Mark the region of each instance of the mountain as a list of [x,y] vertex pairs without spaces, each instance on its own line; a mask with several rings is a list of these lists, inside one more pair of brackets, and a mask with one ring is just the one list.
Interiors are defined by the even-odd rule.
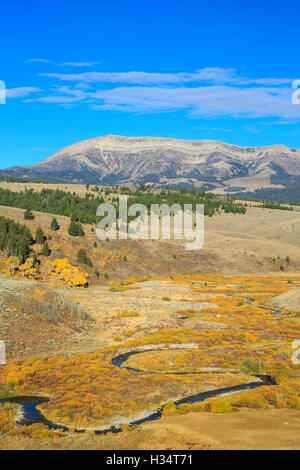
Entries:
[[50,157],[36,165],[12,167],[1,171],[15,177],[28,177],[32,179],[61,182],[101,184],[106,185],[151,183],[160,185],[165,184],[176,186],[187,184],[200,188],[214,190],[214,192],[254,190],[261,188],[280,188],[300,183],[300,150],[293,149],[280,145],[264,147],[242,147],[212,140],[184,140],[168,138],[144,137],[127,137],[108,135],[76,143],[60,150]]

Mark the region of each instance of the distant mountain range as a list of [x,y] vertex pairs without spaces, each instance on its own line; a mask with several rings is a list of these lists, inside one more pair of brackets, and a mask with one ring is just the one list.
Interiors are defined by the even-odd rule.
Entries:
[[216,193],[242,191],[266,188],[280,188],[298,184],[300,180],[300,150],[293,149],[280,145],[264,147],[242,147],[212,140],[184,140],[169,138],[139,137],[127,137],[108,135],[76,143],[60,150],[50,157],[36,165],[11,167],[1,171],[5,174],[38,180],[71,183],[86,183],[104,185],[136,185],[144,183],[151,183],[155,185],[170,185],[175,186],[188,185],[203,189],[211,190]]

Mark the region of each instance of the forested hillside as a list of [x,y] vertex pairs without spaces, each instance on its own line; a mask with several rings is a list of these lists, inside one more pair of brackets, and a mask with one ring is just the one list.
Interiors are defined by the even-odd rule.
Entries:
[[0,205],[32,210],[67,216],[72,216],[79,221],[83,223],[93,224],[97,222],[96,213],[97,207],[104,202],[109,202],[113,204],[118,215],[118,194],[124,194],[128,195],[128,205],[136,203],[142,203],[150,210],[151,204],[161,204],[165,203],[171,206],[176,203],[182,206],[185,204],[192,204],[194,209],[197,204],[204,204],[205,215],[212,216],[221,209],[227,213],[246,213],[245,205],[236,203],[233,198],[222,199],[210,193],[198,192],[184,188],[177,190],[164,190],[155,194],[148,190],[135,190],[127,188],[107,188],[100,190],[97,186],[94,191],[86,194],[85,197],[80,197],[74,193],[66,192],[60,190],[42,189],[39,193],[31,189],[19,192],[14,192],[7,189],[0,189]]

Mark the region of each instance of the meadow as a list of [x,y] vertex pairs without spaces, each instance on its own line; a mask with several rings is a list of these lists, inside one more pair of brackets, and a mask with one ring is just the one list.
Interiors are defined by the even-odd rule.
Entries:
[[[152,445],[162,449],[161,432],[171,420],[187,427],[197,413],[201,422],[208,422],[204,416],[247,415],[248,410],[275,418],[279,413],[300,413],[300,366],[292,362],[293,342],[300,337],[300,317],[297,300],[291,308],[283,296],[297,294],[300,284],[300,250],[297,236],[298,210],[282,210],[277,207],[247,207],[246,213],[227,212],[225,206],[217,205],[214,217],[205,217],[206,241],[203,250],[187,253],[180,241],[97,240],[95,226],[80,221],[76,215],[56,215],[59,191],[52,201],[55,213],[42,212],[37,194],[46,194],[41,187],[34,196],[30,192],[26,197],[38,205],[32,208],[33,218],[25,219],[23,208],[0,206],[3,233],[0,266],[4,274],[0,280],[0,338],[7,342],[8,364],[0,368],[0,397],[40,395],[49,399],[36,407],[47,420],[67,427],[68,431],[50,429],[41,422],[22,427],[17,421],[21,411],[20,405],[6,402],[0,406],[0,429],[4,448],[9,445],[18,446],[18,439],[32,448],[109,448],[114,445],[124,449]],[[178,400],[204,392],[243,385],[259,380],[259,376],[270,377],[271,382],[252,390],[239,391],[199,402],[177,404]],[[119,195],[100,189],[79,187],[70,199],[75,208],[79,197],[82,212],[85,204],[100,197],[109,200]],[[162,417],[158,422],[129,426],[130,422],[143,418],[158,409],[162,409]],[[100,437],[95,431],[118,424],[123,430],[119,437],[109,434]],[[116,355],[136,350],[139,354],[133,354],[119,367],[112,362]],[[202,439],[201,429],[192,437],[200,448],[210,448],[216,445]],[[141,193],[134,194],[130,189],[128,196],[147,202],[151,196],[145,188]],[[179,429],[175,426],[168,439],[175,446],[181,442]],[[6,234],[18,233],[20,244],[15,248]],[[69,233],[71,222],[81,225],[82,234]],[[25,250],[22,241],[25,233],[27,242],[24,260],[13,250]],[[238,418],[231,419],[232,426],[236,425]],[[80,437],[74,430],[85,431]],[[174,193],[167,193],[164,197],[172,198]],[[182,193],[182,198],[195,196]]]
[[[167,281],[174,293],[182,285],[187,286],[193,297],[194,309],[179,309],[180,314],[185,315],[189,326],[177,328],[164,328],[128,341],[126,334],[118,343],[91,353],[35,358],[24,361],[13,360],[1,370],[0,380],[3,390],[21,394],[43,393],[50,397],[49,401],[38,406],[45,417],[53,422],[65,424],[72,428],[98,429],[105,425],[118,423],[167,402],[163,414],[198,412],[227,413],[243,408],[264,409],[278,408],[300,410],[300,384],[299,367],[291,362],[292,340],[299,337],[300,325],[298,312],[282,311],[276,316],[273,308],[261,309],[259,303],[268,307],[268,299],[291,289],[291,280],[294,287],[300,285],[300,277],[292,275],[290,280],[285,276],[272,277],[244,276],[181,275]],[[276,384],[227,396],[206,400],[201,403],[173,405],[178,398],[216,388],[222,388],[248,382],[257,374],[263,374],[274,378]],[[150,351],[131,356],[126,365],[142,370],[140,372],[116,367],[111,362],[112,357],[125,348],[134,348],[150,345],[187,344],[192,342],[197,345],[191,350],[176,350]],[[198,309],[204,299],[214,304],[215,308]],[[121,321],[137,320],[136,316],[120,315]],[[252,306],[245,303],[248,295],[254,300]],[[181,298],[183,308],[189,299]],[[224,371],[213,372],[214,367]],[[140,289],[129,294],[134,296]],[[111,296],[120,294],[111,292]],[[201,328],[196,324],[200,320]],[[148,285],[146,280],[141,285]]]

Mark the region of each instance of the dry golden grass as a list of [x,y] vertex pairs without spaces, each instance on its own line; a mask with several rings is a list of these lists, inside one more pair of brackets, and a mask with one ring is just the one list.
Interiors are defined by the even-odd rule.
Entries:
[[[271,306],[272,298],[300,287],[300,248],[297,240],[298,214],[283,214],[280,222],[274,212],[252,208],[248,216],[221,215],[207,221],[207,241],[203,251],[187,253],[178,242],[163,243],[124,241],[99,242],[89,226],[84,226],[85,236],[76,238],[68,236],[69,218],[56,216],[61,229],[53,234],[49,244],[52,253],[49,259],[41,258],[41,281],[51,283],[46,261],[67,257],[73,266],[78,266],[76,256],[79,248],[84,248],[94,264],[93,268],[83,266],[89,275],[90,285],[88,289],[70,289],[58,281],[55,285],[83,307],[94,320],[94,343],[84,341],[91,337],[91,331],[79,329],[81,353],[71,354],[69,342],[50,358],[32,351],[32,357],[9,362],[8,366],[0,371],[0,381],[3,387],[18,392],[45,392],[51,395],[50,402],[41,406],[44,414],[51,419],[80,427],[98,426],[157,406],[169,399],[203,390],[241,383],[258,369],[275,377],[279,385],[245,392],[228,398],[224,397],[193,405],[182,405],[177,410],[171,405],[160,422],[144,424],[137,429],[130,429],[118,436],[96,436],[92,433],[81,436],[57,436],[43,428],[21,429],[15,425],[11,410],[3,410],[4,417],[0,424],[5,434],[0,447],[47,448],[138,448],[196,448],[273,448],[267,433],[286,416],[292,421],[299,411],[299,368],[291,363],[292,341],[299,338],[300,324],[296,309],[284,309],[277,317],[269,310],[258,309],[260,305]],[[156,351],[132,356],[127,365],[147,370],[175,372],[191,372],[203,367],[238,368],[241,374],[157,375],[139,374],[110,364],[111,355],[124,348],[153,344],[185,343],[196,342],[199,348],[188,351]],[[40,225],[48,236],[53,215],[37,213],[34,221],[26,221],[32,232]],[[289,430],[275,430],[277,446],[281,431],[283,448],[294,448],[295,440]],[[45,322],[44,318],[27,318],[34,323],[22,323],[22,331],[39,331]],[[23,210],[0,207],[0,213],[23,223]],[[59,330],[51,324],[47,334],[55,335]],[[246,430],[245,439],[236,435],[244,425]],[[222,436],[223,422],[229,430],[228,436]],[[286,270],[284,275],[278,269],[283,262]],[[40,300],[38,290],[33,290],[35,300]],[[99,279],[92,274],[96,268],[100,271]],[[270,252],[276,256],[276,262],[271,261]],[[284,262],[287,255],[292,259],[290,263]],[[252,299],[253,305],[247,305],[246,299]],[[103,278],[106,271],[109,279]],[[272,227],[276,237],[274,241]]]

